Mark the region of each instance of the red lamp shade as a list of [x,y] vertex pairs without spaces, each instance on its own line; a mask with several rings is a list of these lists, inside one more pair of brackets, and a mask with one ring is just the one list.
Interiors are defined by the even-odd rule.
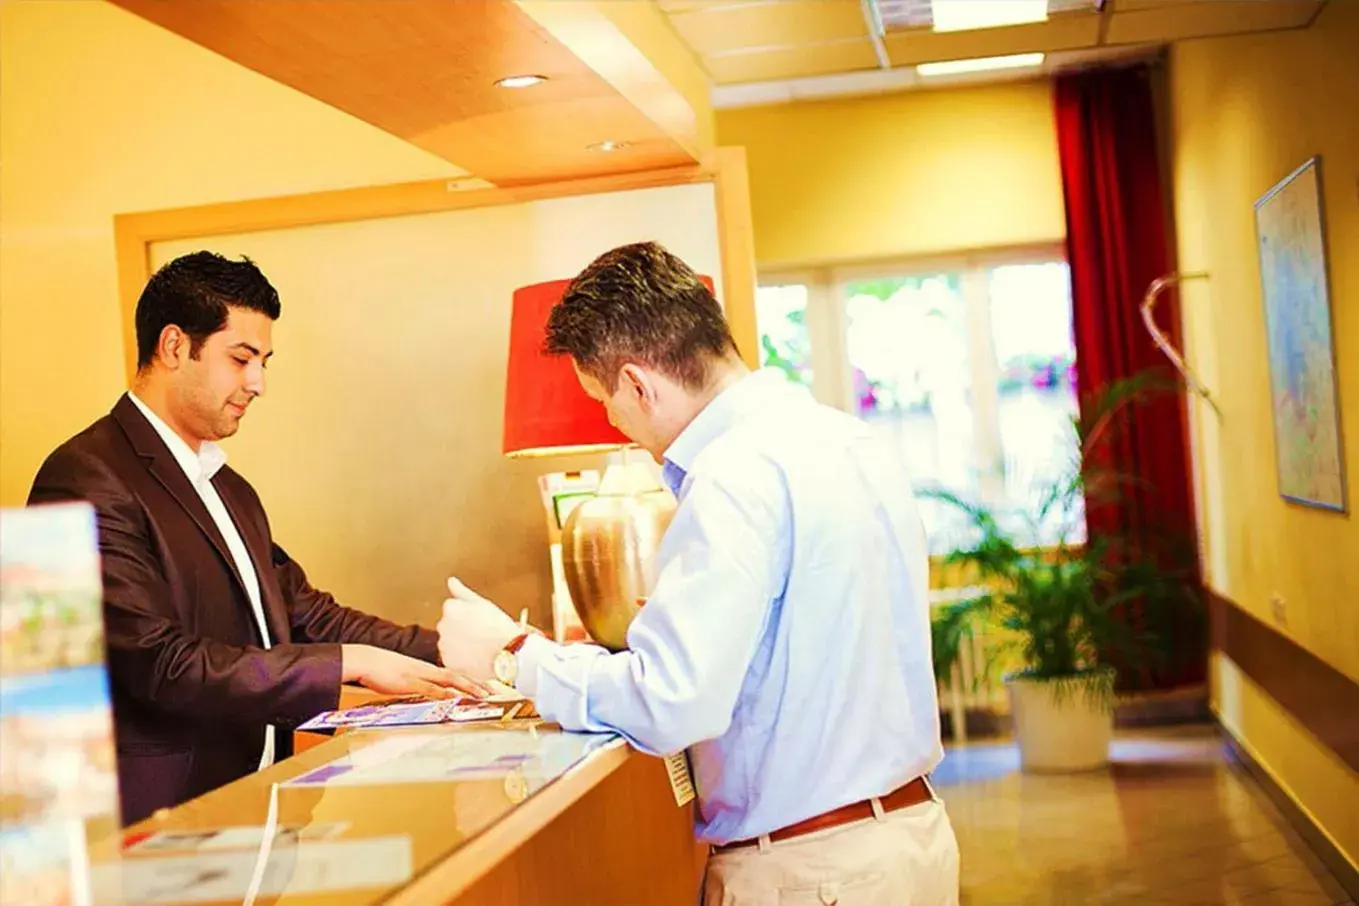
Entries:
[[549,357],[542,352],[549,312],[561,298],[570,280],[559,280],[522,287],[514,291],[507,370],[503,430],[503,453],[510,456],[531,456],[616,448],[631,442],[610,424],[603,405],[587,396],[579,384],[570,357]]
[[[626,436],[609,424],[603,405],[587,396],[580,385],[569,357],[550,357],[541,353],[549,315],[571,281],[559,280],[522,287],[514,291],[510,333],[503,426],[503,453],[508,456],[535,456],[617,448],[630,443]],[[711,292],[716,292],[712,278],[700,274],[700,278]]]

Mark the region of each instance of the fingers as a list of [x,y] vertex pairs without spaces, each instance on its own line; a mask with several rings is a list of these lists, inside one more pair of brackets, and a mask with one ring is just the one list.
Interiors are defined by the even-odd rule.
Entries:
[[431,699],[446,699],[454,697],[455,693],[450,689],[419,678],[412,678],[410,684],[413,690],[417,693]]
[[472,600],[486,600],[470,589],[455,577],[450,576],[447,580],[447,585],[449,592],[455,599]]
[[461,614],[465,613],[468,601],[455,597],[450,597],[443,602],[442,615],[439,626],[442,633],[446,628],[451,629],[457,622]]
[[438,628],[441,633],[451,636],[467,632],[469,627],[485,628],[493,625],[496,629],[513,627],[518,631],[518,623],[491,601],[477,597],[464,597],[454,596],[444,601]]
[[489,602],[470,590],[458,578],[450,576],[447,580],[447,586],[450,597],[444,601],[442,611],[442,619],[440,623],[440,632],[446,631],[445,624],[455,624],[470,617],[472,613],[480,606]]
[[464,620],[473,618],[476,613],[489,602],[475,597],[461,597],[456,595],[443,601],[442,622],[456,624]]
[[445,690],[450,689],[478,697],[482,697],[491,694],[491,690],[470,677],[450,669],[429,664],[419,661],[421,669],[417,677],[420,682],[425,682]]
[[492,694],[491,690],[487,687],[466,676],[460,675],[456,675],[451,684],[453,688],[472,696],[482,698],[486,697]]
[[422,661],[417,661],[419,666],[413,672],[416,678],[444,687],[455,686],[461,678],[460,674],[448,668],[439,666]]

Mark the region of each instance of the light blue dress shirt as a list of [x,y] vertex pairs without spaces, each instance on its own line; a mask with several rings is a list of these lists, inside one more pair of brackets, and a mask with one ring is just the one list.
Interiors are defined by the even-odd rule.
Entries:
[[643,751],[665,755],[689,748],[700,807],[699,837],[714,844],[755,837],[851,802],[882,795],[935,768],[942,756],[928,617],[928,557],[925,535],[901,456],[884,436],[857,419],[817,403],[777,371],[753,372],[719,394],[667,449],[662,472],[680,503],[658,552],[658,581],[628,632],[629,650],[613,654],[593,644],[561,645],[532,636],[519,651],[519,686],[544,716],[570,730],[618,731]]

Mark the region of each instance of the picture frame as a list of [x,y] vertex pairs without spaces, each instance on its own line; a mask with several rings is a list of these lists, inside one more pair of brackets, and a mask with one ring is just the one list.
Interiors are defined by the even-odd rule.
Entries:
[[1279,495],[1295,504],[1346,514],[1348,503],[1326,237],[1321,158],[1314,155],[1269,189],[1254,203],[1257,247],[1268,350],[1270,387]]

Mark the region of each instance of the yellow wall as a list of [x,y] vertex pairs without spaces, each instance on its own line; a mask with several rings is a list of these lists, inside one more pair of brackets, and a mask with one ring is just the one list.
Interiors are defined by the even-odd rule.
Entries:
[[[1177,240],[1181,269],[1209,271],[1209,282],[1186,285],[1184,310],[1189,357],[1221,404],[1221,418],[1200,403],[1194,414],[1195,459],[1209,579],[1217,590],[1359,682],[1359,575],[1354,566],[1359,549],[1359,335],[1359,211],[1355,196],[1359,160],[1359,3],[1331,2],[1310,30],[1188,42],[1172,47],[1168,96]],[[1322,155],[1331,298],[1351,512],[1348,517],[1287,504],[1278,497],[1263,312],[1252,202],[1314,153]],[[1336,839],[1352,860],[1359,861],[1359,827],[1352,804],[1359,801],[1359,776],[1325,752],[1306,730],[1280,713],[1279,706],[1241,676],[1231,662],[1220,657],[1216,669],[1217,704],[1223,720]],[[1284,598],[1285,625],[1274,622],[1270,600],[1276,594]]]
[[108,409],[124,386],[120,314],[115,288],[112,218],[115,213],[368,184],[460,175],[459,169],[349,116],[217,56],[101,0],[0,0],[0,505],[22,504],[37,466],[52,447]]
[[875,98],[839,100],[718,112],[718,143],[747,147],[757,256],[762,268],[933,254],[987,247],[1051,243],[1063,239],[1065,230],[1051,88],[1048,82],[1028,82],[967,89],[915,92]]

